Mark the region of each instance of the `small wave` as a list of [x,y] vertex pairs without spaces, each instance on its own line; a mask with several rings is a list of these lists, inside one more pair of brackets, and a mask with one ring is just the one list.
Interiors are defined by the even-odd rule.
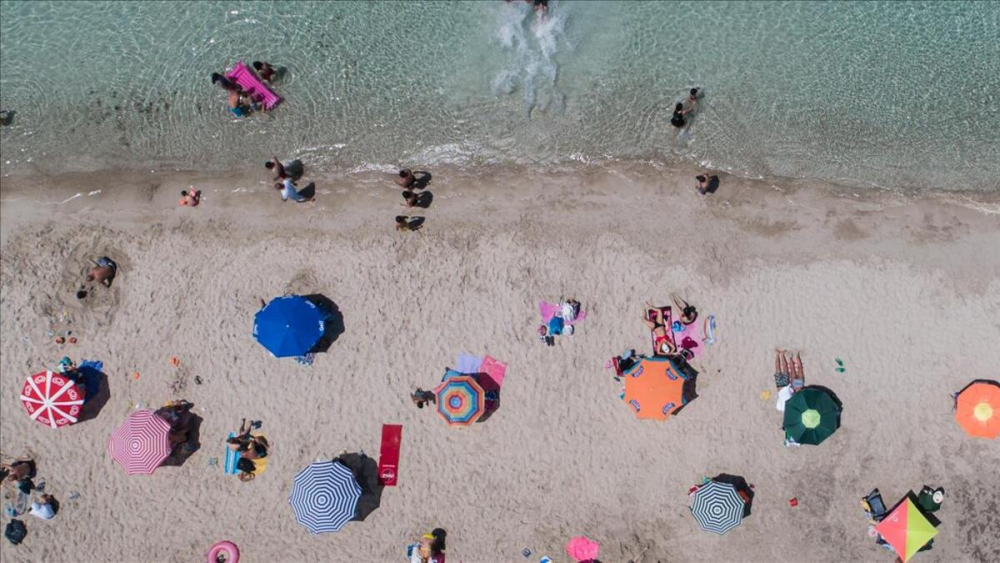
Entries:
[[[529,5],[518,2],[512,2],[504,5],[500,13],[500,20],[496,35],[497,40],[503,51],[507,52],[508,61],[490,83],[494,95],[509,95],[520,89],[523,93],[525,113],[529,116],[536,107],[545,111],[551,107],[561,110],[563,97],[555,91],[559,65],[554,58],[559,51],[559,44],[563,42],[566,17],[565,11],[560,9],[556,2],[551,3],[547,15],[536,14]],[[545,95],[543,103],[539,104],[540,93]]]

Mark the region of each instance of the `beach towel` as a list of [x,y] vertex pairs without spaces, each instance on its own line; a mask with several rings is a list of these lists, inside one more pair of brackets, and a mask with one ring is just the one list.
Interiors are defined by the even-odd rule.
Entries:
[[[540,312],[544,323],[548,324],[551,319],[558,314],[562,315],[562,309],[561,305],[540,301],[539,306]],[[586,315],[585,311],[581,309],[574,319],[570,320],[564,318],[564,323],[572,325],[583,321]]]
[[387,424],[383,424],[379,461],[378,462],[378,477],[380,485],[385,486],[396,486],[398,477],[398,466],[400,454],[401,442],[402,425]]
[[[490,381],[498,391],[503,383],[507,367],[507,364],[499,361],[489,356],[485,356],[481,365],[481,371]],[[486,385],[483,389],[487,390]]]
[[242,61],[239,61],[233,69],[233,70],[226,74],[227,78],[235,82],[256,101],[263,103],[265,110],[271,110],[280,103],[281,98],[268,88],[251,70],[246,67]]
[[480,372],[483,358],[478,356],[474,356],[467,354],[460,354],[457,359],[455,370],[463,374],[474,374]]
[[688,350],[691,354],[691,358],[698,358],[703,355],[705,347],[705,323],[700,321],[696,321],[688,325],[685,325],[679,322],[673,323],[672,329],[674,341],[679,350]]

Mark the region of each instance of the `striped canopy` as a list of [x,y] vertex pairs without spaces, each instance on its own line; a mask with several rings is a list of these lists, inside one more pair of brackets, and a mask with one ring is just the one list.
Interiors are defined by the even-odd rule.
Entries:
[[152,474],[170,454],[171,450],[169,440],[170,424],[151,410],[144,409],[133,412],[122,426],[113,432],[108,441],[108,450],[112,458],[123,467],[128,475],[143,474]]
[[336,461],[312,463],[300,472],[294,479],[289,501],[296,516],[296,520],[314,534],[340,531],[346,523],[354,518],[362,491],[351,471],[342,464]]
[[69,377],[49,371],[45,371],[28,377],[22,390],[20,398],[26,410],[32,419],[52,428],[63,427],[77,422],[84,402],[81,390]]
[[450,426],[468,426],[479,420],[485,410],[485,392],[472,375],[457,375],[446,378],[434,391],[436,396],[437,412]]
[[746,503],[740,495],[736,486],[730,483],[725,483],[713,480],[697,489],[693,496],[693,500],[690,509],[693,516],[702,530],[718,534],[724,534],[740,524],[746,511]]

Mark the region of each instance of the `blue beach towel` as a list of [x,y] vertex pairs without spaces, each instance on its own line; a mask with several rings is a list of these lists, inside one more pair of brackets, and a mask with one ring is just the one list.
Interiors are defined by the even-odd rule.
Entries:
[[[237,462],[239,458],[239,453],[231,449],[227,442],[225,445],[225,454],[224,475],[237,475]],[[228,438],[232,438],[236,436],[236,433],[230,431]]]

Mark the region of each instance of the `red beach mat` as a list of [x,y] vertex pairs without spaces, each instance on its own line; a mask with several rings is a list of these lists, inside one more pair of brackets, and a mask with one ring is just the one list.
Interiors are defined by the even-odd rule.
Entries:
[[398,474],[398,467],[401,443],[402,425],[384,424],[382,428],[382,435],[378,468],[378,473],[379,481],[382,486],[396,486]]

